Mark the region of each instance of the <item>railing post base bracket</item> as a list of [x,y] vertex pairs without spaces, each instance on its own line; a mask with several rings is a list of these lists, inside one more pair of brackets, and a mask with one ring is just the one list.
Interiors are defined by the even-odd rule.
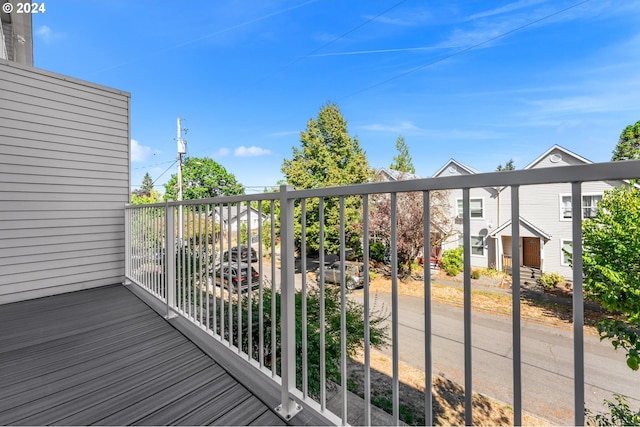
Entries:
[[291,402],[292,404],[288,406],[293,406],[293,409],[287,412],[282,404],[278,406],[275,408],[275,412],[282,418],[286,421],[290,420],[294,417],[300,412],[303,410],[302,406],[295,402]]

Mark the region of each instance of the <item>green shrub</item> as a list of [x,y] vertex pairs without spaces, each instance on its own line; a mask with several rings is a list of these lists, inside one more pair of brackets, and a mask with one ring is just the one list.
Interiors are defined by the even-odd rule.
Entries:
[[481,276],[482,271],[479,269],[475,269],[474,267],[471,272],[471,278],[474,279],[479,279]]
[[442,269],[450,276],[455,276],[461,272],[463,267],[463,247],[459,247],[455,249],[444,250],[442,257]]
[[594,415],[593,416],[589,410],[585,410],[585,414],[587,417],[587,425],[602,426],[609,426],[613,425],[620,426],[640,426],[640,411],[636,412],[629,407],[625,397],[616,394],[615,397],[616,403],[605,399],[604,404],[609,408],[609,413],[603,412]]
[[545,288],[554,288],[560,283],[565,281],[564,277],[558,273],[554,272],[552,273],[545,273],[541,275],[541,277],[536,281]]
[[383,243],[376,241],[369,243],[369,251],[370,259],[374,260],[378,262],[383,262],[384,260],[385,250],[385,246]]

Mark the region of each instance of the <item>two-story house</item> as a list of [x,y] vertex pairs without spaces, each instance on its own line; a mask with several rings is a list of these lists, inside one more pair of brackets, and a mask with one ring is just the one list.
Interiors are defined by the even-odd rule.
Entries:
[[[571,183],[520,186],[520,209],[519,228],[520,240],[519,244],[521,265],[545,272],[556,272],[568,278],[571,277],[571,269],[567,252],[571,247],[571,206]],[[471,239],[472,250],[470,263],[475,267],[490,267],[507,270],[511,268],[512,243],[511,192],[504,188],[471,189],[470,196]],[[534,169],[593,163],[591,161],[558,145],[554,145],[530,163],[523,169]],[[597,181],[583,184],[582,207],[583,219],[595,216],[598,201],[601,200],[605,191],[625,183],[621,181],[609,182]],[[477,174],[478,170],[451,159],[435,173],[433,177]],[[462,190],[451,191],[450,204],[459,224],[460,234],[462,236]],[[449,249],[462,245],[457,235],[445,242],[443,249]]]

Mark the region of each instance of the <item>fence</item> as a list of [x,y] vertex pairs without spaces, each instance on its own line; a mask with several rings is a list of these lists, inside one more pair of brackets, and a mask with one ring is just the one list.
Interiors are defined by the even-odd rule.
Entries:
[[[348,249],[361,249],[364,272],[363,330],[365,377],[365,424],[371,424],[370,351],[370,325],[369,236],[371,232],[371,211],[384,203],[388,208],[388,237],[391,260],[391,292],[392,414],[394,423],[399,424],[398,260],[399,200],[406,194],[418,194],[423,206],[421,236],[431,236],[433,206],[429,195],[439,191],[463,190],[462,236],[465,272],[471,271],[470,192],[472,188],[507,188],[511,198],[510,218],[520,218],[520,190],[522,186],[571,182],[572,200],[582,200],[582,183],[626,179],[639,175],[640,161],[612,163],[608,163],[367,184],[297,191],[282,185],[279,192],[126,207],[126,276],[167,304],[167,316],[183,315],[280,385],[282,405],[279,409],[285,420],[296,415],[301,403],[339,423],[347,423],[347,307],[349,303],[345,286],[339,286],[340,322],[331,322],[325,317],[328,288],[322,267],[317,282],[308,278],[307,252],[318,252],[318,266],[324,266],[327,252],[336,252],[340,265],[340,283],[344,283]],[[584,302],[582,284],[581,203],[574,203],[572,209],[574,392],[575,425],[584,425]],[[522,373],[520,288],[512,288],[513,406],[515,425],[522,425]],[[463,283],[465,424],[472,425],[472,318],[470,274],[465,274]],[[425,424],[433,424],[431,316],[432,310],[430,269],[425,268],[424,285]],[[327,408],[327,389],[330,382],[338,382],[343,400],[341,414],[332,414]],[[520,265],[520,224],[514,220],[511,225],[511,265]],[[334,344],[339,345],[339,359],[328,361],[327,348]],[[309,305],[311,295],[318,295],[318,319]],[[327,342],[328,332],[338,333],[339,343]],[[520,270],[513,268],[513,283],[520,283]],[[254,229],[251,215],[257,215],[259,219]],[[339,368],[337,374],[328,364],[335,362]],[[246,219],[241,220],[241,212],[247,212]]]

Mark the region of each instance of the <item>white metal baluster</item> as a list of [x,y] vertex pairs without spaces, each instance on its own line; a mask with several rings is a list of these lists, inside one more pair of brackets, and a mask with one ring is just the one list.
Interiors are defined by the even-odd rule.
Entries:
[[253,282],[252,272],[254,260],[252,256],[252,241],[251,218],[251,206],[249,201],[247,201],[246,209],[247,215],[247,226],[246,230],[247,234],[248,267],[247,276],[248,283],[247,302],[247,359],[252,360],[252,342],[253,338],[252,329],[253,325],[252,312]]
[[187,231],[188,253],[189,257],[187,261],[187,272],[189,292],[188,294],[189,300],[189,316],[192,320],[194,319],[195,305],[195,285],[193,264],[195,260],[193,248],[193,240],[194,234],[192,228],[193,216],[192,209],[192,205],[186,205],[187,223]]
[[[258,214],[259,218],[258,229],[258,233],[260,241],[258,248],[258,255],[259,265],[258,270],[259,274],[258,295],[258,352],[259,364],[260,368],[264,368],[264,328],[263,321],[264,317],[263,280],[264,275],[263,264],[263,248],[262,235],[263,231],[262,208],[262,201],[258,201]],[[271,209],[271,215],[270,222],[273,222],[273,212]]]
[[425,413],[425,425],[433,425],[433,416],[432,403],[433,405],[432,380],[433,371],[432,364],[432,330],[431,326],[432,312],[431,279],[431,264],[430,260],[431,254],[430,197],[429,191],[423,191],[423,237],[424,305],[424,344],[425,366],[425,391],[424,395]]
[[363,243],[364,281],[363,285],[364,297],[364,394],[365,406],[364,411],[365,419],[364,423],[366,427],[371,425],[371,388],[370,355],[370,320],[369,269],[370,256],[369,251],[369,203],[368,195],[362,195],[363,213]]
[[206,204],[205,209],[205,277],[205,281],[206,313],[206,329],[211,329],[210,318],[210,284],[209,286],[210,274],[209,261],[210,257],[209,248],[210,236],[211,234],[212,250],[216,247],[214,246],[215,238],[215,226],[212,233],[209,226],[209,219],[211,215],[210,204]]
[[307,259],[306,250],[306,199],[302,199],[300,202],[301,214],[301,250],[300,248],[302,281],[301,288],[301,309],[302,329],[301,333],[302,337],[302,389],[304,398],[308,398],[308,350],[307,307],[307,292],[306,269],[306,263]]
[[[276,268],[275,264],[276,260],[275,247],[275,218],[274,209],[275,207],[274,202],[272,199],[271,204],[272,219],[270,233],[271,231],[271,306],[270,310],[271,320],[271,362],[272,378],[275,378],[277,373],[276,364],[277,354],[276,339],[277,333],[276,326]],[[284,207],[280,206],[281,210]]]
[[[219,288],[215,291],[220,293],[220,299],[219,297],[220,307],[219,317],[220,329],[220,337],[223,341],[224,337],[224,305],[225,305],[223,289],[224,289],[223,261],[224,245],[224,220],[223,222],[224,205],[221,203],[219,207],[220,217],[220,257],[219,264],[220,272],[219,276],[220,284]],[[218,280],[217,278],[214,280]]]
[[342,394],[342,407],[341,416],[343,425],[347,425],[347,410],[348,406],[347,401],[348,394],[347,385],[347,347],[346,343],[347,339],[346,318],[346,260],[345,247],[346,243],[345,232],[345,214],[344,209],[345,205],[344,196],[339,198],[340,236],[340,285],[340,304],[341,310],[340,325],[341,329],[340,336],[341,353],[340,362],[341,384]]
[[227,220],[228,227],[227,228],[228,233],[227,246],[227,264],[228,268],[227,283],[227,294],[228,298],[227,305],[227,317],[228,339],[229,346],[233,346],[233,312],[232,308],[233,304],[232,302],[233,290],[232,271],[231,267],[232,263],[231,246],[232,233],[231,212],[232,205],[229,203],[227,206],[228,219]]
[[391,261],[392,275],[391,279],[392,285],[392,381],[392,413],[394,425],[399,425],[399,329],[398,276],[398,271],[397,267],[398,263],[397,250],[397,193],[390,193],[391,213],[390,217],[391,223],[390,238],[391,242]]
[[167,318],[172,317],[173,310],[176,305],[176,291],[177,287],[176,278],[176,262],[175,217],[175,208],[167,203],[165,205],[165,248],[164,259],[166,271],[167,301]]
[[[236,205],[236,226],[237,262],[237,272],[238,276],[237,289],[237,304],[236,308],[237,328],[237,348],[238,354],[242,354],[242,281],[241,258],[241,233],[240,210],[242,203],[239,201]],[[249,280],[249,274],[250,268],[247,272],[247,280]],[[250,292],[250,287],[247,291]]]
[[203,290],[203,252],[202,237],[203,233],[202,214],[202,205],[197,205],[198,217],[198,221],[197,223],[198,231],[198,294],[197,292],[199,304],[198,303],[199,314],[199,321],[200,325],[203,325],[203,308],[204,310],[203,302],[203,298],[207,295],[206,288],[206,284]]
[[469,188],[463,188],[463,238],[464,260],[463,264],[464,278],[464,340],[465,394],[465,421],[466,425],[473,425],[472,392],[472,353],[471,308],[471,246],[470,223],[470,192]]
[[318,284],[320,291],[319,311],[320,347],[320,401],[321,409],[324,413],[326,409],[327,392],[326,394],[326,342],[325,319],[325,276],[324,272],[325,268],[325,251],[324,242],[325,238],[324,221],[324,197],[319,198],[319,260],[320,272],[318,280]]
[[520,224],[519,201],[519,186],[515,185],[511,187],[512,247],[512,322],[513,344],[513,401],[514,425],[518,426],[522,425],[522,391],[521,360],[521,316],[520,293],[520,250],[519,246],[520,238],[519,232]]
[[580,426],[584,425],[585,421],[584,406],[585,391],[584,382],[584,304],[583,281],[582,240],[582,193],[581,182],[572,182],[572,246],[573,280],[573,324],[574,346],[574,409],[575,425]]
[[180,237],[179,239],[181,258],[180,269],[181,279],[180,288],[182,295],[182,309],[183,313],[187,314],[187,296],[186,294],[188,290],[186,280],[186,259],[184,233],[184,205],[179,201],[179,227],[181,239]]

